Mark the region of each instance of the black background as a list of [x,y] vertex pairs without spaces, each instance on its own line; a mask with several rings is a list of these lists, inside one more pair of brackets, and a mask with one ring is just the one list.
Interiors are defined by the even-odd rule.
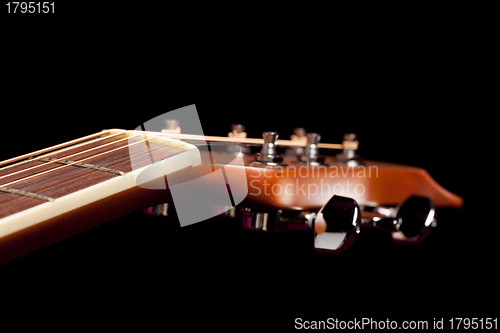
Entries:
[[489,55],[483,44],[457,30],[455,35],[445,28],[426,35],[418,29],[398,31],[397,27],[377,33],[368,28],[359,32],[353,26],[340,31],[324,20],[310,25],[298,19],[261,26],[258,19],[234,28],[239,19],[198,23],[192,18],[176,25],[155,19],[156,26],[132,16],[118,16],[117,21],[85,16],[73,24],[71,14],[46,24],[24,25],[17,17],[2,36],[1,106],[2,140],[1,160],[110,128],[133,129],[151,117],[195,103],[206,135],[227,135],[231,123],[245,123],[249,137],[259,137],[262,130],[276,130],[286,139],[297,126],[321,133],[323,142],[340,142],[343,133],[354,132],[360,136],[360,152],[364,158],[418,166],[427,170],[440,185],[465,199],[462,210],[438,210],[439,228],[423,243],[415,247],[395,246],[387,234],[364,230],[350,249],[338,256],[317,255],[311,247],[312,236],[302,232],[258,233],[242,230],[239,222],[216,218],[182,229],[160,218],[134,213],[0,267],[0,279],[23,308],[37,309],[45,304],[54,304],[46,310],[81,324],[103,317],[109,325],[133,321],[142,324],[158,323],[166,328],[179,323],[185,327],[258,328],[293,329],[294,319],[320,320],[370,317],[393,320],[497,316],[497,310],[490,302],[498,297],[494,224],[495,175],[494,149],[484,151],[489,139],[485,126],[492,121],[486,99],[492,90],[481,75],[489,76],[482,54]]

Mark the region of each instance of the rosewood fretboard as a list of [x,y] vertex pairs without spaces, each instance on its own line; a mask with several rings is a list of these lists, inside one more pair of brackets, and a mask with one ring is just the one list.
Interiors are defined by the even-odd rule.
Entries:
[[[0,191],[0,219],[27,209],[103,182],[112,178],[119,177],[139,167],[143,167],[186,151],[184,149],[164,145],[165,138],[143,141],[147,144],[136,144],[132,150],[127,146],[136,141],[143,140],[147,136],[141,135],[128,139],[132,136],[131,132],[113,132],[103,131],[102,135],[64,148],[49,152],[7,165],[0,166]],[[17,173],[35,166],[40,166],[34,169]]]

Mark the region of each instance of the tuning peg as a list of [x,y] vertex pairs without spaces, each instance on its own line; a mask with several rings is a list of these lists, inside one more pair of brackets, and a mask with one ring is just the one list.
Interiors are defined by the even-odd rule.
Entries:
[[306,145],[307,140],[306,136],[307,132],[304,128],[293,128],[293,133],[290,138],[292,142],[301,142],[303,146],[294,147],[290,147],[285,150],[285,155],[289,157],[296,157],[302,155],[304,152],[304,147],[302,147]]
[[357,166],[363,164],[360,156],[353,147],[359,143],[357,134],[352,133],[343,135],[343,147],[344,145],[343,151],[335,156],[337,162],[346,164],[349,166]]
[[303,128],[298,127],[300,128],[295,128],[293,129],[293,133],[291,136],[291,140],[294,141],[304,141],[307,133],[307,131]]
[[180,124],[178,120],[174,119],[165,119],[164,122],[164,126],[162,130],[163,133],[166,133],[179,134],[181,133],[181,129],[179,125]]
[[330,200],[318,213],[312,229],[315,231],[314,245],[317,252],[332,253],[339,253],[343,251],[353,242],[361,227],[373,228],[386,231],[391,232],[394,241],[399,244],[415,244],[420,242],[427,237],[436,225],[435,212],[432,200],[425,197],[415,196],[411,196],[405,201],[394,209],[395,216],[387,216],[362,217],[362,212],[354,199],[338,196],[333,196]]
[[146,215],[162,216],[166,217],[171,216],[176,216],[175,208],[173,204],[165,203],[161,204],[160,204],[143,209],[143,213],[148,214]]
[[247,137],[247,133],[245,131],[246,129],[244,125],[240,124],[232,124],[231,127],[231,132],[228,133],[228,137],[241,137],[245,138]]
[[355,239],[360,230],[361,222],[361,213],[358,205],[354,199],[335,195],[329,201],[318,213],[313,223],[314,237],[314,247],[317,252],[335,254],[343,252]]
[[262,133],[264,141],[260,154],[259,152],[256,157],[256,161],[264,164],[273,165],[283,165],[283,158],[279,156],[277,150],[276,141],[278,137],[278,133],[274,131],[267,131]]
[[[234,145],[228,145],[227,149],[226,149],[228,153],[236,155],[238,155],[241,153],[245,155],[249,155],[251,154],[251,150],[249,146],[241,144],[235,145],[237,144],[232,144]],[[228,137],[242,138],[246,138],[247,137],[247,133],[245,131],[245,126],[241,124],[232,124],[231,127],[231,132],[228,133]]]
[[321,138],[320,134],[316,133],[309,133],[306,135],[307,141],[305,148],[304,154],[300,155],[299,162],[306,163],[313,165],[326,165],[324,162],[324,157],[319,154],[319,149],[318,145]]
[[242,211],[243,216],[242,219],[242,225],[244,229],[251,230],[276,231],[282,231],[286,230],[286,225],[282,219],[281,221],[282,210],[268,211],[256,211],[249,208],[243,208]]
[[392,233],[392,237],[395,242],[399,244],[414,244],[419,243],[423,240],[428,237],[433,228],[437,226],[437,221],[435,217],[435,210],[432,200],[428,198],[419,196],[410,196],[409,198],[395,209],[396,215],[400,222],[399,232]]

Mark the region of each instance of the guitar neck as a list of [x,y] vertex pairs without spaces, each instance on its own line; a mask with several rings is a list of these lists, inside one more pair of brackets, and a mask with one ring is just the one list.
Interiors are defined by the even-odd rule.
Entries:
[[138,132],[118,130],[109,130],[72,142],[68,145],[60,145],[10,160],[0,168],[0,264],[21,256],[142,208],[163,202],[169,201],[168,191],[151,191],[151,189],[166,189],[165,175],[190,168],[201,163],[200,154],[196,147],[187,143],[170,139],[153,132]]

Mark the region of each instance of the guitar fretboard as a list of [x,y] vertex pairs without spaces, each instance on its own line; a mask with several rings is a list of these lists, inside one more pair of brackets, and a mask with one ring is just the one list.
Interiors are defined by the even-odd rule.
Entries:
[[117,177],[121,177],[134,170],[144,167],[186,151],[182,144],[168,144],[168,138],[154,138],[150,135],[117,130],[103,132],[100,136],[72,145],[36,156],[32,156],[24,160],[0,167],[0,219],[38,205],[55,200],[64,196]]

